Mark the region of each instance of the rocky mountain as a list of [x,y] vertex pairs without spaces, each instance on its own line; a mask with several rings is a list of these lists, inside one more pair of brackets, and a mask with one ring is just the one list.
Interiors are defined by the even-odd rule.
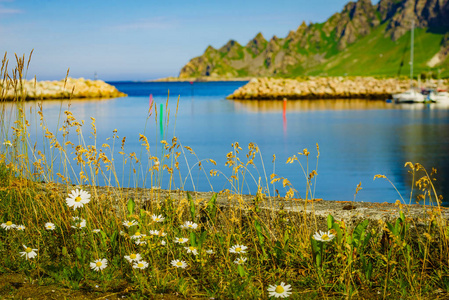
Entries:
[[217,50],[210,45],[201,56],[192,59],[181,69],[179,77],[227,77],[268,76],[291,77],[306,75],[406,75],[409,67],[410,53],[410,30],[414,21],[415,27],[415,68],[416,72],[441,72],[449,77],[449,0],[382,0],[374,6],[370,0],[359,0],[346,4],[342,11],[333,15],[324,23],[307,24],[303,22],[296,30],[290,31],[285,38],[273,37],[268,41],[260,32],[244,46],[233,39]]

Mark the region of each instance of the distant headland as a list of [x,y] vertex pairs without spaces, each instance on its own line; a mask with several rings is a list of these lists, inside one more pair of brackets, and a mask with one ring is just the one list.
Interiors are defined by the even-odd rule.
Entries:
[[9,81],[4,83],[0,82],[0,100],[10,101],[18,99],[29,100],[67,99],[96,98],[114,98],[127,96],[126,94],[119,91],[113,86],[101,80],[90,80],[82,78],[74,79],[73,77],[58,81],[47,81],[27,80],[17,81],[16,87],[12,85],[14,81]]

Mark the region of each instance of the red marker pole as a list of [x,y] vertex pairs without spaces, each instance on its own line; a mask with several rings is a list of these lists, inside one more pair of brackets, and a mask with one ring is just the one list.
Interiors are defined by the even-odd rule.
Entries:
[[285,97],[283,100],[283,117],[285,120],[286,116],[287,100]]
[[288,134],[287,133],[287,125],[286,112],[287,104],[287,100],[285,97],[283,100],[283,123],[284,135]]
[[149,99],[149,114],[151,114],[151,111],[153,102],[153,98],[152,94],[150,94]]

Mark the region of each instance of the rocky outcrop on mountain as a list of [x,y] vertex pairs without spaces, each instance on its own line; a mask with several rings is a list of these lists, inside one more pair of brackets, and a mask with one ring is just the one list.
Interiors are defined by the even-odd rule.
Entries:
[[380,22],[376,15],[375,7],[372,5],[370,0],[361,0],[357,2],[349,2],[344,8],[342,12],[339,16],[339,20],[335,27],[335,32],[338,39],[339,37],[338,48],[341,50],[347,47],[347,45],[355,42],[360,36],[364,36],[370,33],[372,28],[380,24]]
[[[240,45],[237,41],[231,40],[218,50],[210,46],[206,50],[203,55],[192,59],[181,70],[179,78],[204,76],[219,77],[277,76],[282,77],[315,74],[320,74],[330,60],[340,54],[344,56],[350,45],[368,41],[364,37],[387,37],[395,42],[411,30],[412,20],[416,27],[425,29],[430,33],[440,34],[436,38],[442,39],[444,35],[449,29],[449,0],[381,0],[374,6],[370,0],[359,0],[345,5],[341,12],[336,13],[323,23],[309,24],[302,23],[296,30],[291,30],[285,38],[280,38],[275,36],[268,40],[260,32],[244,46]],[[402,59],[397,52],[392,54],[387,49],[386,53],[361,53],[365,55],[391,55],[390,64],[393,60],[399,64]],[[424,60],[430,61],[437,52],[433,49],[434,53],[426,53]],[[445,61],[440,59],[437,67]],[[348,70],[342,70],[342,76]]]
[[51,81],[23,80],[21,84],[17,81],[17,85],[13,82],[5,82],[0,85],[0,100],[19,100],[17,99],[32,100],[61,99],[95,98],[113,98],[126,96],[127,95],[119,91],[113,86],[106,83],[100,80],[88,80],[81,78],[77,79],[67,78],[67,80]]
[[[255,100],[298,99],[340,99],[349,98],[386,99],[394,93],[400,93],[410,88],[410,79],[378,79],[371,77],[310,77],[302,79],[255,78],[229,96],[228,99]],[[449,81],[445,80],[441,85],[448,87]],[[429,82],[429,84],[436,84],[436,82]]]

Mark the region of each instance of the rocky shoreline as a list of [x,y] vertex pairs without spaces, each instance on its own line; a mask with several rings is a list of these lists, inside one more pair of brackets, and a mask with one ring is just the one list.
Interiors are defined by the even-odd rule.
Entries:
[[201,76],[199,77],[167,77],[148,81],[151,82],[208,82],[229,81],[249,81],[253,78],[251,77],[239,77],[235,78],[231,77],[223,77],[205,76]]
[[[314,99],[346,99],[350,98],[365,99],[391,99],[392,94],[403,92],[410,88],[410,80],[390,78],[386,79],[379,79],[372,77],[306,77],[308,78],[288,79],[264,78],[253,78],[244,86],[239,88],[232,94],[227,97],[228,99],[245,100],[251,100]],[[449,80],[441,80],[439,88],[448,88]],[[425,85],[437,87],[437,80],[432,80]],[[418,82],[414,80],[414,86],[418,86]]]
[[28,100],[66,99],[97,98],[109,98],[124,97],[128,95],[119,91],[113,86],[106,83],[100,80],[90,80],[82,78],[75,79],[73,78],[67,78],[67,80],[53,81],[22,80],[22,89],[17,81],[17,87],[12,86],[13,82],[0,82],[0,99],[6,101],[12,101],[18,98]]

